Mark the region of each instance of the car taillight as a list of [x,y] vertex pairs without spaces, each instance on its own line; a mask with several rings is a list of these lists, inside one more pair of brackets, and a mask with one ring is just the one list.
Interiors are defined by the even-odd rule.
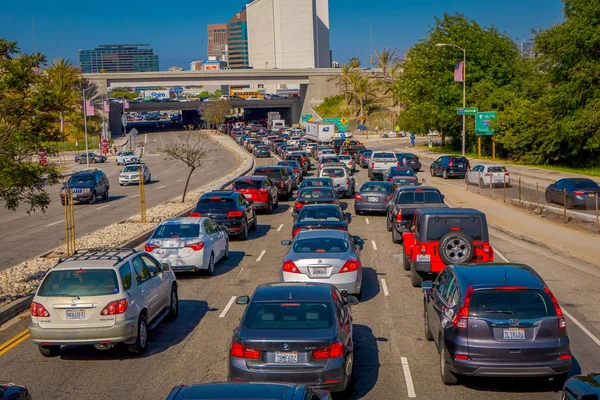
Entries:
[[362,197],[361,197],[360,193],[356,193],[355,195],[355,199],[359,201],[362,201]]
[[349,178],[346,178],[346,185],[349,185]]
[[486,173],[485,175],[486,177],[490,177],[493,175],[490,173]]
[[351,160],[348,164],[350,166],[354,165],[353,164]]
[[402,220],[402,211],[400,210],[398,210],[395,217],[396,221],[397,222],[401,222]]
[[488,253],[493,254],[493,250],[492,246],[488,243],[484,243],[482,247],[484,253]]
[[243,212],[241,211],[231,211],[227,213],[228,218],[238,218],[243,216]]
[[237,358],[252,359],[256,359],[260,358],[260,352],[261,351],[249,348],[246,348],[240,343],[233,342],[231,346],[230,353],[231,356]]
[[360,261],[352,259],[346,261],[344,265],[340,270],[339,273],[353,272],[358,270],[358,269],[362,267],[362,265]]
[[384,198],[384,202],[389,202],[387,201],[391,200],[392,195],[391,197],[391,195],[386,195]]
[[145,251],[147,252],[151,252],[155,249],[160,247],[159,246],[151,244],[146,244],[144,248]]
[[194,211],[190,213],[190,217],[202,217],[202,214],[199,212]]
[[321,169],[323,164],[319,164],[319,167],[317,168]]
[[297,229],[294,229],[292,233],[293,237],[294,237],[302,230],[299,228],[295,228]]
[[510,176],[510,173],[507,172],[503,175],[507,176]]
[[297,267],[293,261],[287,260],[288,261],[284,261],[283,266],[282,265],[283,272],[295,273],[299,275],[300,271]]
[[584,192],[582,191],[574,191],[573,193],[577,196],[583,196],[584,194]]
[[279,181],[280,187],[281,188],[283,189],[285,187],[284,182],[285,181],[281,180]]
[[398,161],[397,164],[398,168],[399,167],[401,166],[401,162]]
[[345,352],[344,345],[338,342],[334,342],[329,347],[322,349],[313,350],[312,355],[313,359],[327,359],[334,358],[343,357]]
[[421,245],[420,250],[421,253],[425,254],[427,250],[426,246],[425,245]]
[[558,318],[558,325],[559,329],[565,329],[566,327],[566,321],[563,314],[562,310],[557,300],[553,294],[547,286],[544,290],[550,298],[554,306],[556,314]]
[[125,313],[128,307],[128,303],[127,299],[122,299],[114,301],[113,301],[107,304],[101,312],[101,315],[105,316],[106,315],[116,315]]
[[199,251],[203,249],[205,244],[204,242],[198,242],[196,243],[192,243],[185,246],[187,248],[189,248],[193,250],[194,251]]
[[391,181],[393,180],[393,177],[387,177],[389,178],[386,180]]
[[373,161],[371,164],[371,168],[374,168],[375,165]]
[[563,354],[559,355],[559,360],[568,360],[572,358],[571,354]]
[[301,209],[304,205],[305,204],[299,202],[295,204],[295,208],[297,209]]
[[456,360],[465,360],[465,361],[469,359],[468,355],[464,354],[456,354],[454,358]]
[[452,166],[453,164],[453,159],[450,159],[448,166]]
[[452,322],[455,327],[462,330],[466,330],[468,327],[468,321],[469,307],[473,291],[474,291],[472,286],[469,286],[467,289],[463,306],[459,310],[456,314]]
[[49,317],[50,315],[49,313],[44,306],[38,303],[34,302],[32,302],[30,306],[30,312],[31,316],[38,317]]

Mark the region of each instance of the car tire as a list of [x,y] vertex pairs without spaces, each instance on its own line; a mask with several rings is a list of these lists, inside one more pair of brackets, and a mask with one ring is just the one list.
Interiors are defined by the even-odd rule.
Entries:
[[415,270],[414,266],[411,265],[410,269],[411,273],[411,284],[412,286],[417,288],[421,287],[422,281],[423,283],[423,278],[419,272]]
[[108,201],[109,197],[109,189],[106,189],[106,190],[102,197],[104,201]]
[[431,341],[433,341],[433,336],[431,332],[431,329],[429,325],[428,316],[428,312],[426,308],[424,308],[424,332],[426,340]]
[[60,352],[61,346],[57,345],[44,345],[43,347],[41,344],[38,348],[41,355],[45,357],[56,357],[60,355]]
[[171,290],[170,300],[169,311],[167,317],[170,321],[174,321],[178,316],[178,310],[179,306],[178,295],[177,287],[174,283]]
[[450,371],[446,362],[445,354],[446,350],[443,343],[443,339],[440,339],[440,371],[442,382],[446,385],[455,385],[459,382],[457,376]]
[[396,244],[401,244],[403,241],[402,235],[399,232],[398,233],[394,227],[392,229],[392,242]]
[[244,241],[248,239],[248,227],[247,220],[244,224],[242,233],[239,236],[240,240],[244,240]]
[[552,202],[550,194],[548,191],[546,191],[545,196],[546,201],[548,204],[552,204]]
[[151,174],[149,174],[147,182],[144,183],[150,183],[152,181],[151,176]]
[[211,253],[209,261],[208,269],[207,267],[206,273],[208,276],[212,276],[214,275],[215,267],[214,257],[214,253]]
[[120,165],[121,164],[117,161],[115,161],[116,163],[116,165]]
[[250,230],[255,231],[257,231],[258,218],[256,214],[254,216],[254,221],[251,228],[250,229]]
[[386,215],[386,223],[387,231],[390,232],[391,232],[393,228],[391,222],[389,218],[390,217]]
[[92,194],[92,196],[88,202],[90,204],[95,204],[97,199],[97,196],[95,190]]
[[138,318],[138,325],[135,343],[128,346],[128,350],[132,353],[137,354],[142,354],[146,351],[148,343],[147,339],[148,335],[148,330],[147,325],[146,318],[144,314],[140,314]]
[[408,256],[404,250],[403,252],[403,269],[406,271],[410,271],[411,269],[411,265]]
[[[447,265],[470,262],[474,255],[474,248],[472,238],[462,231],[452,231],[447,233],[440,239],[439,254],[442,261]],[[460,258],[456,259],[453,259],[451,254],[455,254]],[[462,253],[462,256],[458,255]]]
[[226,244],[225,251],[223,255],[222,260],[228,260],[229,258],[229,250],[230,252],[229,245],[229,240],[226,239]]
[[446,169],[445,168],[442,172],[442,178],[444,179],[448,179],[448,173]]
[[555,375],[552,379],[552,385],[554,390],[559,392],[562,391],[565,383],[568,378],[569,373],[562,373],[564,374]]
[[96,162],[96,161],[93,157],[90,161],[90,163],[95,164]]

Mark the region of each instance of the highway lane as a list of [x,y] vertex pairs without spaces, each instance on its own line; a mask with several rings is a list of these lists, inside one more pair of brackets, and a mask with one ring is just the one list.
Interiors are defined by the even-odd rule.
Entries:
[[[4,269],[53,249],[64,243],[64,227],[63,210],[59,196],[60,184],[47,188],[52,198],[52,202],[45,213],[38,212],[28,215],[21,206],[15,213],[2,207],[0,215],[0,270]],[[119,186],[118,181],[119,171],[124,167],[115,165],[114,157],[110,157],[106,163],[91,165],[91,168],[97,168],[105,172],[110,182],[110,196],[108,201],[98,200],[95,205],[75,203],[76,236],[78,237],[124,219],[139,212],[139,189],[137,185]],[[183,131],[159,131],[138,135],[138,143],[146,142],[144,161],[149,167],[152,175],[152,182],[146,185],[146,203],[148,208],[166,201],[182,193],[188,173],[187,167],[181,163],[165,159],[159,149],[179,136],[187,134]],[[236,168],[238,159],[223,147],[215,147],[215,164],[195,173],[190,182],[190,189],[197,188],[208,182],[212,181]],[[85,165],[75,165],[77,171],[86,169]],[[32,247],[32,239],[36,243]]]
[[[175,323],[163,323],[150,334],[149,352],[141,357],[130,356],[123,348],[100,352],[90,348],[68,348],[58,358],[44,359],[28,338],[8,351],[0,350],[0,369],[4,372],[2,378],[26,384],[36,398],[137,399],[164,399],[172,386],[182,383],[221,381],[226,378],[226,363],[231,333],[243,312],[243,306],[228,305],[235,296],[250,294],[258,284],[277,281],[281,262],[287,249],[278,242],[291,236],[290,202],[285,202],[274,215],[259,215],[259,231],[251,233],[249,241],[231,241],[231,259],[217,265],[216,276],[211,278],[189,274],[179,275],[181,314]],[[362,256],[364,268],[364,291],[361,303],[353,308],[355,349],[354,383],[349,391],[338,398],[390,399],[395,398],[436,398],[461,399],[467,398],[496,399],[558,399],[561,395],[551,391],[547,382],[540,380],[470,379],[455,387],[444,387],[439,377],[438,355],[432,343],[423,338],[422,297],[420,290],[411,287],[408,274],[400,266],[401,245],[392,244],[390,233],[386,231],[383,217],[375,215],[353,216],[349,231],[364,237],[366,244]],[[600,333],[598,302],[600,295],[595,288],[600,282],[600,272],[591,266],[550,254],[544,249],[492,232],[492,244],[505,258],[530,264],[544,277],[565,309],[597,337]],[[600,369],[599,346],[569,318],[568,327],[578,368],[585,373]],[[0,329],[0,344],[26,329],[26,320],[16,320],[9,326]],[[357,175],[358,183],[364,182],[366,173],[361,170]],[[259,165],[273,164],[273,160],[258,160]],[[352,200],[344,201],[353,214]]]

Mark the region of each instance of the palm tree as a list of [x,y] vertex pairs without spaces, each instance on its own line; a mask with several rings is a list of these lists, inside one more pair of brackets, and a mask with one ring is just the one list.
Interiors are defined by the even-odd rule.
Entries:
[[379,52],[375,51],[375,58],[377,67],[381,68],[384,76],[388,77],[388,72],[390,67],[398,63],[399,59],[397,55],[399,49],[395,48],[391,49],[384,48]]
[[357,69],[360,68],[360,59],[357,57],[352,57],[349,61],[349,65],[353,68]]
[[45,70],[45,82],[54,101],[60,117],[60,132],[64,133],[65,114],[72,110],[77,104],[79,100],[79,96],[76,87],[79,80],[79,73],[77,68],[70,61],[63,58],[59,58],[51,63],[50,67]]
[[354,100],[357,101],[360,107],[360,120],[363,124],[365,117],[364,118],[365,104],[375,99],[377,92],[370,77],[360,71],[356,71],[351,75],[350,88],[350,92],[352,95]]
[[334,80],[336,85],[341,92],[344,93],[345,99],[345,104],[349,106],[349,100],[348,96],[351,79],[351,75],[354,73],[355,69],[349,64],[343,64],[341,68],[341,73],[330,80]]

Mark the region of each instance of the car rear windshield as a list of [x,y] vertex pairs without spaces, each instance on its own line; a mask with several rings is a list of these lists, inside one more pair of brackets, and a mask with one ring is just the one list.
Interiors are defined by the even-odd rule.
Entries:
[[364,157],[368,157],[367,158],[371,156],[373,152],[374,151],[369,151],[371,150],[367,151],[366,151],[362,153],[363,158]]
[[207,197],[205,198],[201,198],[197,205],[197,207],[204,208],[202,207],[224,206],[232,206],[235,202],[233,198],[229,197]]
[[360,192],[376,192],[389,193],[390,191],[391,186],[389,183],[385,182],[378,183],[376,182],[370,182],[363,184],[363,185],[360,190]]
[[556,316],[555,308],[548,294],[543,291],[537,290],[487,290],[483,291],[477,291],[472,294],[469,309],[469,316],[497,320],[520,319],[534,319],[552,316]]
[[577,180],[573,180],[576,189],[581,189],[598,188],[599,186],[597,183],[591,180],[587,179],[575,179]]
[[416,181],[414,179],[406,178],[395,178],[397,179],[393,179],[392,183],[397,186],[414,186],[416,185]]
[[399,176],[413,176],[415,175],[413,169],[395,168],[394,167],[390,169],[390,175]]
[[410,153],[402,153],[402,157],[406,158],[407,159],[417,159],[419,158],[415,155]]
[[501,166],[493,166],[495,167],[490,167],[488,168],[488,172],[492,173],[496,173],[507,172],[507,170],[505,167]]
[[163,224],[156,228],[151,238],[159,239],[168,238],[194,238],[199,236],[199,224]]
[[389,153],[385,152],[386,153],[376,153],[371,156],[374,158],[396,158],[395,154],[390,152]]
[[439,240],[447,233],[453,230],[459,230],[464,232],[474,240],[479,241],[483,240],[483,229],[481,219],[479,216],[467,216],[463,217],[449,216],[441,216],[437,217],[430,217],[428,225],[428,240]]
[[333,323],[331,308],[328,303],[320,302],[294,302],[292,300],[284,302],[254,302],[249,307],[245,321],[245,326],[250,329],[276,329],[280,330],[285,329],[323,329],[330,328]]
[[332,187],[332,183],[330,179],[317,180],[307,179],[302,182],[302,187],[316,187],[320,186],[325,187]]
[[347,251],[349,247],[348,243],[345,239],[335,238],[329,238],[319,237],[317,238],[313,238],[301,239],[294,241],[293,250],[296,253],[343,253]]
[[111,269],[87,269],[83,268],[74,270],[60,270],[50,271],[39,288],[37,295],[42,296],[62,296],[67,297],[80,296],[96,296],[113,295],[119,292],[118,280],[115,271]]
[[273,179],[278,180],[281,178],[281,173],[280,169],[270,168],[271,169],[266,169],[256,170],[254,174],[254,175],[261,176],[266,176]]
[[333,198],[333,193],[331,189],[312,188],[310,189],[304,189],[300,192],[299,199],[305,200],[320,199],[326,199]]
[[341,221],[340,211],[335,209],[335,206],[331,207],[325,206],[319,206],[317,207],[311,207],[305,208],[301,210],[297,219],[298,222],[319,222],[323,221],[330,222],[337,222]]
[[462,157],[452,157],[451,160],[453,164],[453,165],[462,164],[465,166],[468,165],[468,161],[466,158]]
[[140,167],[138,166],[128,166],[123,169],[123,172],[139,172]]
[[442,203],[442,199],[440,194],[436,191],[407,191],[401,193],[398,198],[396,204],[405,204],[428,203]]
[[239,180],[241,181],[236,181],[233,186],[234,190],[243,189],[258,189],[262,187],[262,183],[261,181],[251,180]]
[[345,177],[345,170],[342,168],[329,168],[323,170],[322,175],[325,176],[334,178]]

